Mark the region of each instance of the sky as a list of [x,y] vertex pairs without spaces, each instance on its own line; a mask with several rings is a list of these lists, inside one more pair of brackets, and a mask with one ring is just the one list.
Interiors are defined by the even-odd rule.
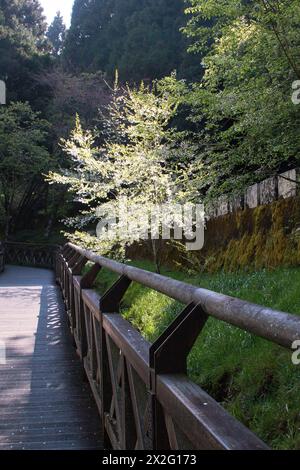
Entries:
[[71,26],[70,25],[72,9],[74,1],[75,0],[40,0],[40,2],[44,9],[48,24],[50,24],[55,16],[57,11],[60,11],[64,18],[64,21],[67,27]]

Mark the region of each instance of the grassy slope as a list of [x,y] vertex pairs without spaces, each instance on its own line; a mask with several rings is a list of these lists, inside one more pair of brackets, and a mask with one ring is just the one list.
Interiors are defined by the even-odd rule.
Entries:
[[[191,378],[218,400],[228,410],[249,427],[274,448],[289,449],[300,449],[300,367],[291,364],[291,353],[266,341],[251,335],[214,319],[210,319],[191,353],[189,360],[189,373]],[[249,273],[217,274],[188,278],[184,274],[166,271],[163,274],[223,293],[296,314],[300,312],[300,268],[280,268],[271,272],[263,271]],[[181,309],[179,304],[159,294],[134,284],[128,291],[123,304],[123,314],[148,339],[153,341],[172,320]],[[102,272],[97,281],[100,292],[110,285],[114,276],[107,272]],[[138,266],[151,270],[151,264],[143,263]]]

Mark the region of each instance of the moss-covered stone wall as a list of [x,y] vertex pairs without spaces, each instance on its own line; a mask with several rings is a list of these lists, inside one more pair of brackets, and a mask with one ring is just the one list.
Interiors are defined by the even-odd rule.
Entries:
[[[213,219],[207,222],[204,250],[197,252],[186,252],[173,244],[166,241],[163,248],[163,263],[175,268],[192,270],[197,272],[202,271],[214,272],[222,270],[228,271],[251,270],[264,268],[271,269],[281,266],[294,266],[300,264],[300,197],[281,199],[271,204],[249,209],[242,210]],[[145,243],[132,247],[129,251],[129,256],[134,259],[151,259],[151,252]]]
[[283,265],[300,265],[300,198],[296,198],[281,199],[269,205],[261,206],[254,209],[248,209],[214,219],[209,221],[207,225],[205,246],[203,252],[198,255],[204,262],[205,268],[210,272],[221,270],[230,271],[241,269],[255,269],[266,268],[271,269]]

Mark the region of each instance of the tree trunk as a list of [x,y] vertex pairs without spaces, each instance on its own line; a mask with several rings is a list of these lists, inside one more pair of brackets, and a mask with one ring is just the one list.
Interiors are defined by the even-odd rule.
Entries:
[[151,240],[152,245],[152,249],[154,262],[156,269],[157,274],[161,274],[161,261],[160,244],[160,240]]

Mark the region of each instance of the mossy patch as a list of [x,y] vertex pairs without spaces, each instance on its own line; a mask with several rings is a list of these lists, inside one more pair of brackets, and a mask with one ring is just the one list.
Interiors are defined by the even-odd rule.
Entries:
[[193,266],[197,269],[211,273],[222,270],[228,272],[232,272],[240,270],[274,269],[280,266],[297,266],[300,262],[300,202],[298,198],[282,199],[266,206],[260,206],[254,209],[248,209],[214,219],[208,222],[206,232],[204,249],[197,254],[193,253],[187,253],[183,256],[182,252],[172,253],[173,259],[182,269]]

